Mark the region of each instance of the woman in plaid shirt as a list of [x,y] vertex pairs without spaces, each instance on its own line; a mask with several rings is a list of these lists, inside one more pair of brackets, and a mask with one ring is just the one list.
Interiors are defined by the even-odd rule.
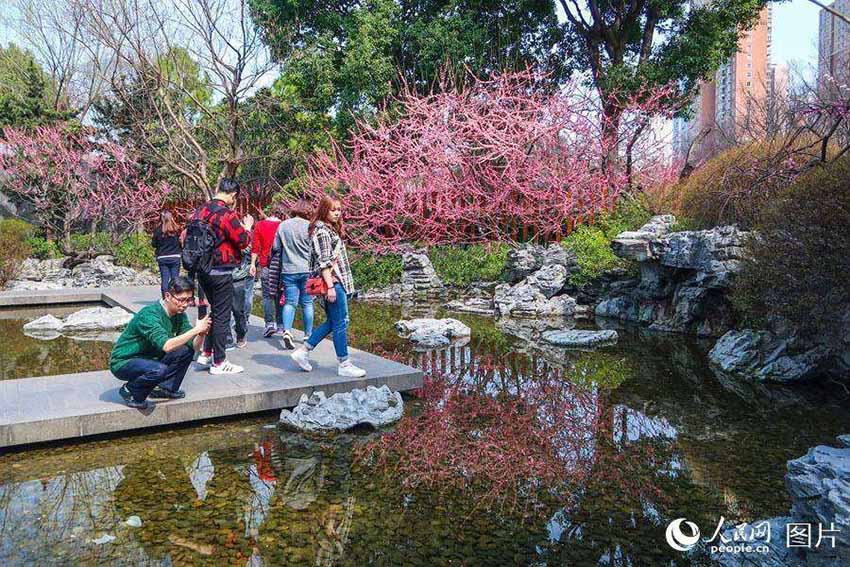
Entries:
[[347,331],[349,321],[348,298],[354,293],[354,283],[343,239],[345,235],[341,220],[342,202],[323,195],[309,228],[312,245],[311,272],[320,273],[329,289],[324,299],[324,307],[327,316],[325,322],[316,328],[304,344],[291,354],[292,359],[305,371],[311,371],[312,367],[309,361],[309,353],[323,339],[331,333],[339,364],[338,375],[346,377],[361,377],[366,374],[365,370],[357,367],[348,358]]

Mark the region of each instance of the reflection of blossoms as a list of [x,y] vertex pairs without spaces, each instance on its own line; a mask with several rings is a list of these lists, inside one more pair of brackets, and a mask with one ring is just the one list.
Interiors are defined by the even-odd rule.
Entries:
[[542,489],[557,493],[580,481],[592,465],[593,453],[587,451],[588,440],[592,438],[598,412],[594,390],[575,387],[568,383],[542,378],[511,396],[494,396],[470,391],[459,381],[444,375],[427,376],[423,394],[424,407],[421,414],[402,421],[395,431],[381,437],[358,453],[359,458],[391,469],[407,488],[424,487],[434,490],[477,490],[481,495],[480,504],[514,507],[534,504],[530,499]]

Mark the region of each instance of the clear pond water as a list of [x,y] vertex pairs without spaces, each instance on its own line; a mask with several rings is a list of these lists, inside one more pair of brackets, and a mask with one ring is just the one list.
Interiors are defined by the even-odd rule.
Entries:
[[[409,399],[405,420],[391,431],[313,438],[279,429],[270,414],[122,437],[17,451],[0,456],[0,565],[100,564],[125,565],[685,565],[707,563],[699,553],[686,556],[667,547],[663,534],[668,520],[685,516],[710,534],[720,517],[737,522],[785,514],[789,506],[783,483],[786,462],[850,429],[848,394],[828,386],[801,389],[761,388],[719,381],[707,370],[705,354],[710,345],[681,337],[622,331],[619,344],[590,353],[540,349],[531,338],[541,330],[535,322],[499,328],[491,319],[454,314],[474,329],[470,344],[437,353],[418,353],[396,336],[393,325],[401,316],[400,308],[354,304],[352,342],[360,348],[395,356],[424,368],[454,397]],[[140,528],[126,524],[133,515],[141,520]],[[462,449],[446,456],[446,447]]]
[[3,344],[0,348],[0,380],[100,370],[107,368],[109,356],[112,346],[112,342],[100,340],[80,340],[62,336],[49,340],[30,337],[23,332],[23,325],[46,314],[51,314],[60,318],[82,309],[102,305],[97,303],[85,303],[81,304],[68,304],[23,308],[0,308],[0,340]]

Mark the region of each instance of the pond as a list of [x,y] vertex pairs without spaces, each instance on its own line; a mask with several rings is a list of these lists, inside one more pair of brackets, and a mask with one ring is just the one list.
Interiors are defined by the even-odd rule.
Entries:
[[[272,414],[10,453],[0,457],[0,560],[1,564],[302,565],[614,565],[707,564],[700,552],[686,556],[667,547],[663,532],[669,519],[685,516],[710,535],[721,517],[737,522],[786,514],[789,504],[783,481],[786,462],[850,429],[848,395],[825,386],[793,389],[756,387],[719,381],[707,370],[705,353],[711,345],[691,339],[622,329],[619,344],[588,353],[540,349],[533,338],[540,330],[538,323],[499,325],[486,318],[453,313],[473,329],[469,344],[434,353],[418,353],[396,335],[393,326],[402,315],[401,308],[355,303],[350,331],[356,347],[398,358],[424,368],[431,377],[420,398],[407,398],[406,416],[393,430],[314,438],[281,430]],[[136,515],[142,526],[125,523]]]
[[44,315],[51,314],[60,318],[85,308],[106,305],[97,303],[70,303],[66,304],[19,308],[0,308],[0,337],[4,343],[0,351],[0,380],[101,370],[107,368],[112,342],[101,340],[82,340],[61,336],[47,340],[27,336],[23,331],[23,325]]

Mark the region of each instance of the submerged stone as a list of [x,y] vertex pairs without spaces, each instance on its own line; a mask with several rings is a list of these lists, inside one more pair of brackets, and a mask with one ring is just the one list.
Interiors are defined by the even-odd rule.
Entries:
[[140,517],[136,515],[132,515],[127,518],[125,522],[126,525],[132,527],[137,528],[142,526],[142,521]]
[[614,330],[599,330],[601,331],[569,329],[569,330],[546,331],[542,335],[543,340],[548,343],[564,347],[593,347],[615,343],[618,339],[618,333]]
[[99,538],[91,540],[90,539],[91,543],[98,545],[109,543],[115,540],[117,538],[114,536],[109,534],[105,534]]

